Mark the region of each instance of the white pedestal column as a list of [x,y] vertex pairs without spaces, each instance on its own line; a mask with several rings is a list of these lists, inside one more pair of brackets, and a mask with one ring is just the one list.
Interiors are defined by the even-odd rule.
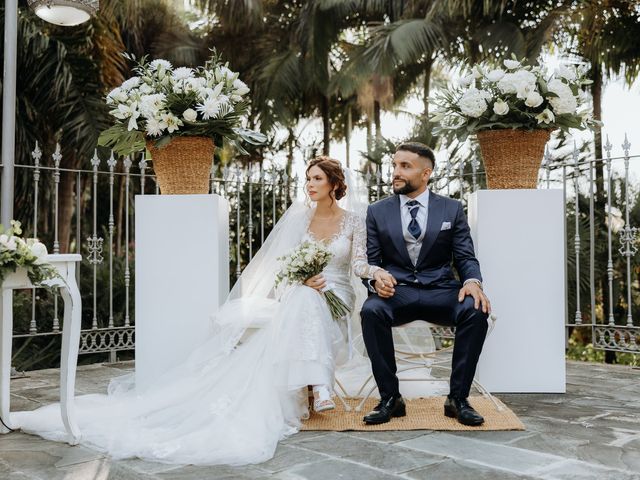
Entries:
[[136,238],[135,278],[136,388],[144,388],[163,372],[186,359],[194,347],[210,334],[210,316],[225,298],[229,290],[229,248],[228,201],[217,195],[146,195],[136,197],[135,216]]
[[562,190],[480,190],[471,195],[469,202],[469,221],[484,280],[484,287],[498,318],[494,331],[487,339],[477,369],[477,379],[491,392],[519,392],[564,393],[566,389],[565,354],[565,244],[563,200]]

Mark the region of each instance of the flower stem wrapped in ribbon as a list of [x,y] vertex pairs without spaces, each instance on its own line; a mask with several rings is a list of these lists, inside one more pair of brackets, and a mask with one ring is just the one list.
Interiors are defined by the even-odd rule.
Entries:
[[[276,276],[276,286],[285,281],[290,284],[301,283],[312,277],[321,273],[328,263],[333,254],[321,242],[307,241],[302,243],[292,251],[289,255],[278,258],[283,264],[281,269]],[[331,285],[327,285],[322,293],[328,306],[333,319],[338,320],[351,312],[350,308],[331,290]]]

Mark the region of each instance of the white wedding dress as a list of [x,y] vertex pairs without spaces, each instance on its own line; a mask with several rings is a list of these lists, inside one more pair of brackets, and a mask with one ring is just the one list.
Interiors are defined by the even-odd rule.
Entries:
[[[370,277],[375,269],[367,264],[364,218],[352,212],[345,212],[338,232],[326,242],[333,255],[323,273],[331,289],[354,310],[352,318],[339,322],[333,321],[321,293],[302,285],[286,285],[276,291],[272,286],[274,270],[273,254],[256,256],[256,264],[247,266],[248,278],[238,284],[215,318],[212,336],[196,349],[185,363],[177,365],[150,388],[140,392],[128,381],[112,382],[108,395],[87,395],[76,398],[77,418],[82,437],[81,443],[118,458],[138,457],[143,459],[176,464],[222,464],[237,465],[263,462],[273,457],[278,441],[298,431],[307,413],[306,385],[333,385],[336,365],[351,357],[347,338],[359,324],[356,297],[364,295],[365,289],[353,276]],[[58,403],[30,412],[16,412],[13,417],[23,431],[54,440],[66,440]],[[304,240],[314,240],[308,228],[314,209],[304,208],[295,216],[291,215],[281,237],[272,239],[271,246],[289,239],[289,247]],[[246,330],[257,323],[263,326],[253,331]]]

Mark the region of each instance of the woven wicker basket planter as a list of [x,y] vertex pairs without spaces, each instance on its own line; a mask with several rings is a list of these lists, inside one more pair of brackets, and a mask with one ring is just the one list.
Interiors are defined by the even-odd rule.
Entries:
[[535,189],[537,185],[538,174],[544,153],[545,146],[550,136],[550,130],[525,130],[502,129],[498,130],[487,130],[478,132],[477,137],[481,150],[487,178],[487,186],[491,189]]
[[212,139],[207,137],[175,137],[165,146],[158,148],[154,147],[152,142],[147,142],[147,148],[151,154],[154,171],[162,194],[208,194],[210,174],[215,147]]

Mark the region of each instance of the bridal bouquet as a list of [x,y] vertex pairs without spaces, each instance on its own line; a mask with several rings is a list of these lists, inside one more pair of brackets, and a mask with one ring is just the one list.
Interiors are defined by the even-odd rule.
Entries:
[[503,68],[495,68],[486,63],[475,65],[467,76],[463,77],[457,86],[453,86],[443,92],[435,101],[439,108],[430,120],[441,124],[437,130],[452,130],[461,141],[469,135],[486,129],[553,129],[558,128],[565,130],[572,128],[584,129],[594,124],[587,107],[588,97],[581,89],[583,85],[590,84],[590,80],[585,79],[585,69],[562,66],[549,76],[541,66],[530,66],[514,58],[503,60]]
[[[223,138],[234,146],[242,153],[246,153],[239,141],[260,145],[267,139],[263,134],[241,127],[241,122],[248,112],[249,102],[245,97],[249,91],[248,86],[238,78],[239,74],[230,70],[227,63],[222,63],[220,58],[215,52],[204,66],[196,68],[183,67],[175,68],[167,60],[159,59],[148,62],[144,57],[133,70],[137,74],[126,80],[106,96],[106,103],[111,109],[109,113],[115,118],[115,124],[100,135],[99,144],[111,148],[119,155],[126,155],[145,150],[146,140],[154,140],[156,148],[160,148],[170,141],[172,136],[197,136],[214,138],[218,146]],[[135,56],[125,55],[128,59],[136,61]]]
[[36,239],[24,239],[18,236],[22,233],[20,221],[11,220],[11,226],[8,230],[4,231],[4,227],[0,224],[0,284],[3,282],[7,275],[15,271],[19,268],[25,268],[29,279],[34,285],[38,285],[45,281],[58,277],[58,271],[46,260],[47,252],[46,246]]
[[[278,258],[283,264],[281,269],[276,276],[276,286],[285,280],[291,283],[302,283],[312,277],[321,273],[328,263],[333,254],[320,242],[306,241],[301,244],[292,251],[289,255]],[[332,290],[329,284],[323,292],[333,319],[338,320],[348,314],[350,309]]]

